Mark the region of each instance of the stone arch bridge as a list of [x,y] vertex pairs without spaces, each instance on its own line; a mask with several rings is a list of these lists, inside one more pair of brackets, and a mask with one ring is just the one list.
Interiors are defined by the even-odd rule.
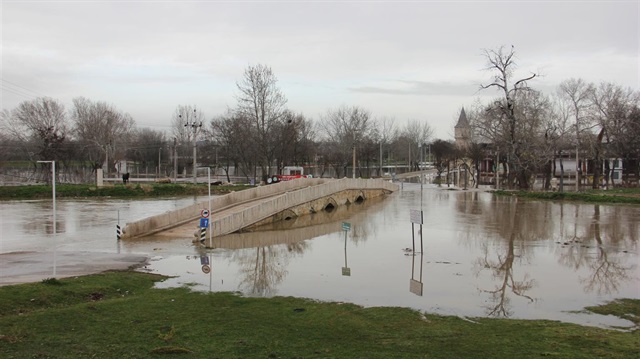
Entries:
[[[348,179],[302,178],[266,186],[262,186],[211,198],[211,212],[210,227],[213,231],[212,235],[216,237],[249,229],[282,220],[286,220],[320,211],[330,211],[339,206],[363,201],[369,198],[386,195],[398,190],[398,186],[386,180],[378,179]],[[208,200],[190,206],[126,224],[122,239],[141,237],[167,231],[180,226],[189,226],[195,228],[200,217],[201,210],[208,208]]]

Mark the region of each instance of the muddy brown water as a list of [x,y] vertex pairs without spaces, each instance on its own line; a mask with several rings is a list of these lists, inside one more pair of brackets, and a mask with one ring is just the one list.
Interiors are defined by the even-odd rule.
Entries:
[[[51,234],[51,201],[1,202],[2,234],[0,252],[25,251],[87,251],[147,254],[152,258],[146,270],[172,276],[157,287],[191,286],[196,291],[237,291],[247,296],[297,296],[329,301],[351,302],[365,306],[402,306],[439,314],[473,317],[497,317],[558,320],[596,326],[631,326],[629,322],[612,317],[580,312],[585,306],[600,304],[618,298],[640,298],[640,279],[638,238],[640,234],[640,206],[548,202],[495,196],[489,192],[452,190],[415,184],[404,184],[402,190],[381,200],[372,200],[285,222],[260,232],[241,233],[213,239],[213,250],[194,244],[191,233],[168,236],[159,235],[130,241],[116,241],[115,233],[118,211],[122,223],[187,205],[206,198],[172,198],[134,201],[114,200],[59,200],[57,205],[58,235]],[[424,225],[411,224],[410,211],[423,211]],[[343,231],[343,222],[350,223],[350,231]]]

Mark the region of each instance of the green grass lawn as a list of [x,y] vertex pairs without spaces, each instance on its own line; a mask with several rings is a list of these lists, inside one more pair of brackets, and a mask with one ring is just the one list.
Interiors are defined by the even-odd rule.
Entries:
[[520,191],[498,190],[493,192],[499,195],[513,195],[524,198],[559,200],[582,201],[592,203],[613,203],[636,204],[640,204],[640,188],[620,188],[622,189],[598,190],[589,190],[578,192],[562,192],[540,191]]
[[[63,198],[110,197],[120,197],[125,198],[148,197],[176,196],[185,195],[204,195],[208,194],[208,184],[173,184],[151,183],[149,184],[121,184],[109,185],[99,188],[94,185],[70,184],[56,184],[56,197]],[[27,186],[0,186],[0,200],[21,199],[44,199],[52,197],[52,187],[45,185],[31,185]],[[245,185],[224,185],[222,186],[211,186],[212,194],[221,194],[246,189],[252,187]]]
[[[188,288],[154,289],[153,284],[163,277],[135,272],[110,272],[102,274],[60,280],[50,279],[39,283],[0,287],[0,358],[144,358],[167,357],[202,358],[541,358],[637,358],[640,351],[640,331],[623,332],[549,321],[534,321],[478,318],[470,321],[459,318],[425,314],[405,308],[365,308],[350,304],[328,303],[290,297],[264,298],[244,298],[232,293],[207,293],[191,292]],[[600,307],[596,310],[638,317],[638,300],[634,300],[614,308]]]

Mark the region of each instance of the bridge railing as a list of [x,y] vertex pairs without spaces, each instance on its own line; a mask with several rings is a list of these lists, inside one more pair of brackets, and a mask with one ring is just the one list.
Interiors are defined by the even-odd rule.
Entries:
[[[293,206],[308,202],[341,191],[351,189],[373,189],[378,188],[393,191],[397,190],[397,185],[378,179],[344,179],[302,178],[276,184],[249,189],[211,198],[213,235],[219,235],[231,233]],[[123,239],[144,236],[166,230],[195,220],[199,217],[201,210],[208,208],[208,201],[203,201],[190,206],[129,223],[124,228]],[[216,217],[216,212],[223,208],[236,204],[259,199],[270,196],[277,196],[270,200],[248,208],[224,218]]]
[[286,192],[279,196],[272,199],[244,209],[225,217],[220,217],[212,219],[213,229],[213,235],[218,236],[235,232],[241,229],[287,209],[296,206],[343,191],[348,190],[380,189],[392,192],[397,190],[398,186],[388,181],[377,179],[351,179],[345,178],[339,180],[329,181],[313,186],[306,187]]

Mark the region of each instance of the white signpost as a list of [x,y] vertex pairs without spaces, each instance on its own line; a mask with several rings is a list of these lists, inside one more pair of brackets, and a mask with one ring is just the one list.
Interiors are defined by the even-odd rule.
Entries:
[[[410,212],[410,218],[412,225],[412,253],[413,257],[412,268],[412,277],[410,280],[410,284],[409,288],[410,292],[415,294],[419,296],[423,296],[422,269],[422,261],[424,253],[423,248],[422,226],[424,222],[423,221],[423,210],[415,210],[411,209]],[[420,224],[420,229],[419,231],[421,244],[420,257],[421,262],[420,267],[420,279],[415,281],[414,276],[414,271],[416,251],[415,250],[415,237],[414,224]]]
[[344,231],[345,235],[345,245],[344,249],[345,253],[345,265],[342,269],[342,275],[345,276],[349,276],[351,275],[351,271],[347,264],[347,234],[351,229],[351,224],[348,222],[342,222],[342,230]]

